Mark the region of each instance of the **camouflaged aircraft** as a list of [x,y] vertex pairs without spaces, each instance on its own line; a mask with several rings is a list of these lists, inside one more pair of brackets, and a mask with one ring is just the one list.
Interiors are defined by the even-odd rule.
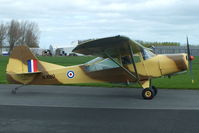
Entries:
[[[18,46],[14,48],[10,56],[6,71],[7,75],[7,78],[10,83],[14,83],[26,85],[31,84],[49,85],[50,84],[66,84],[89,83],[100,83],[104,82],[117,83],[130,83],[135,82],[140,84],[143,89],[142,94],[143,99],[152,99],[157,93],[157,89],[152,85],[151,80],[162,76],[167,76],[182,72],[187,70],[189,66],[192,67],[191,60],[193,60],[193,56],[190,56],[190,52],[187,38],[188,55],[184,53],[185,54],[172,54],[158,55],[154,54],[151,50],[143,46],[137,42],[128,38],[124,36],[116,36],[112,37],[104,38],[90,41],[80,44],[72,51],[74,52],[86,55],[92,55],[98,57],[84,64],[77,65],[73,66],[67,66],[67,67],[46,62],[38,60],[31,52],[28,47],[24,46]],[[16,94],[16,92],[19,87],[12,89],[12,93]]]

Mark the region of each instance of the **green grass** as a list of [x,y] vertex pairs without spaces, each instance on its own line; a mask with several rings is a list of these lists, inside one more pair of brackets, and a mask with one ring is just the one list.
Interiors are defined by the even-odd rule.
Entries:
[[7,83],[6,76],[6,72],[5,74],[6,68],[6,66],[8,62],[8,57],[6,56],[0,56],[0,83],[2,84],[3,83]]
[[47,62],[56,64],[66,66],[76,65],[85,63],[93,59],[95,57],[91,56],[61,56],[49,57],[45,56],[41,56],[37,58],[39,58],[39,60],[45,61]]
[[[171,89],[169,88],[178,89],[199,89],[199,57],[196,57],[194,61],[193,62],[193,71],[195,82],[193,85],[191,82],[190,74],[186,72],[186,73],[174,76],[170,78],[167,78],[165,77],[153,79],[153,85],[157,87],[158,88],[164,88]],[[65,66],[68,66],[80,64],[84,63],[94,58],[95,57],[90,56],[84,57],[49,57],[46,56],[42,57],[38,57],[40,60]],[[6,66],[8,61],[8,57],[4,56],[0,56],[0,84],[2,84],[7,83],[6,78],[5,69],[6,71]],[[75,86],[89,86],[114,87],[138,87],[138,85],[136,84],[130,85],[120,84],[102,83],[95,83],[97,84],[91,83],[93,84],[82,84],[72,85]]]

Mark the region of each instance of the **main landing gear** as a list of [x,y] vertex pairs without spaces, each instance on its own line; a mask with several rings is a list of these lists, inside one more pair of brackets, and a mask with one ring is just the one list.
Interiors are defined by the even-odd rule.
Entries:
[[147,88],[143,89],[142,93],[142,97],[145,99],[150,100],[148,99],[153,99],[154,97],[155,96],[156,96],[158,91],[157,90],[154,86],[149,87],[151,88]]

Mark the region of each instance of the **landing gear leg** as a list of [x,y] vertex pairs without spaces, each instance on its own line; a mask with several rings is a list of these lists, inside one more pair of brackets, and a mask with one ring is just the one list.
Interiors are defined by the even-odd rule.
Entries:
[[150,87],[149,88],[145,88],[142,92],[142,96],[143,98],[148,100],[152,99],[157,95],[158,91],[156,87],[154,86],[152,86],[151,81],[150,79],[150,84],[149,85]]
[[22,85],[17,87],[16,87],[13,89],[11,91],[12,94],[16,94],[17,90],[22,87],[26,85]]

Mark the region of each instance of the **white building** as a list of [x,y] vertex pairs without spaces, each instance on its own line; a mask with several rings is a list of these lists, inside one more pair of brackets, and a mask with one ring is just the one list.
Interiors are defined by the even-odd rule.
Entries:
[[78,41],[74,41],[70,46],[66,47],[65,46],[51,45],[49,47],[50,52],[51,50],[52,55],[56,55],[65,56],[74,55],[75,54],[79,56],[83,56],[84,55],[72,52],[73,49],[78,45]]
[[40,48],[30,48],[30,51],[36,56],[42,56],[43,55],[43,51],[47,50],[46,49]]
[[0,55],[8,55],[9,51],[9,46],[4,46],[0,48]]
[[68,56],[73,55],[71,56],[75,55],[79,56],[83,56],[83,54],[80,54],[72,52],[72,50],[76,47],[60,47],[62,48],[57,48],[55,54],[57,55],[64,56]]

